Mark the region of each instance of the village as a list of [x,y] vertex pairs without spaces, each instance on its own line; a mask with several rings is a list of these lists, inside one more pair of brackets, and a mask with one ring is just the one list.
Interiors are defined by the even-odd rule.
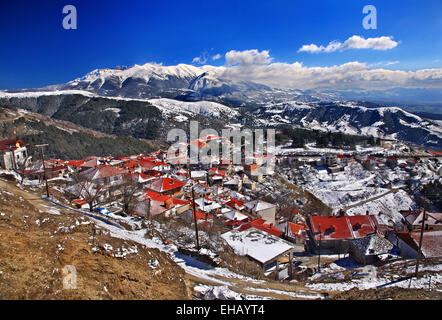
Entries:
[[[404,190],[418,186],[422,182],[440,181],[442,166],[442,154],[432,150],[404,151],[404,146],[399,144],[390,147],[360,148],[352,152],[344,150],[319,149],[312,145],[308,149],[294,149],[279,146],[275,156],[255,156],[252,164],[236,165],[224,158],[212,158],[207,163],[189,164],[177,163],[176,157],[161,149],[151,153],[121,157],[90,157],[70,160],[44,159],[44,146],[40,146],[42,159],[32,159],[28,156],[27,143],[19,140],[0,140],[2,177],[14,178],[18,183],[40,189],[43,197],[105,221],[131,229],[145,230],[146,234],[157,235],[165,245],[173,243],[183,255],[189,255],[204,263],[217,267],[222,260],[217,249],[224,247],[217,242],[223,241],[239,256],[245,256],[258,266],[267,278],[284,281],[312,279],[337,270],[329,269],[330,264],[366,266],[380,266],[397,261],[438,260],[442,255],[442,214],[431,207],[421,210]],[[210,134],[189,143],[201,148],[212,141],[224,139]],[[274,164],[274,170],[260,170],[265,160]]]

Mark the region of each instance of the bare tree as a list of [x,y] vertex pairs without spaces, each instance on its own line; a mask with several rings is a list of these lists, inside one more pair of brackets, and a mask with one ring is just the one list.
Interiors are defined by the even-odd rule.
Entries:
[[129,214],[132,213],[137,203],[137,198],[143,190],[143,186],[134,179],[129,175],[125,175],[121,184],[120,188],[122,200],[124,207],[124,212]]
[[80,173],[77,173],[72,176],[73,182],[71,187],[69,188],[71,193],[75,195],[75,196],[84,200],[89,204],[89,208],[92,213],[95,204],[100,197],[105,194],[106,190],[102,185],[88,178],[87,176]]

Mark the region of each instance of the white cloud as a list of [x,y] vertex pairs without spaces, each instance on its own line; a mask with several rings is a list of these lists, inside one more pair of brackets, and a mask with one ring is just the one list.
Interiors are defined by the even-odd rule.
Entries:
[[214,61],[219,59],[223,56],[222,55],[218,53],[219,54],[217,54],[213,56],[212,55],[212,60],[214,60]]
[[203,64],[205,64],[207,61],[207,57],[204,55],[201,56],[193,58],[192,63]]
[[369,67],[374,67],[385,66],[389,66],[393,65],[398,64],[401,62],[399,61],[380,61],[382,62],[378,62],[370,64]]
[[395,47],[400,43],[393,40],[392,37],[387,36],[383,36],[375,38],[368,38],[366,39],[357,35],[353,35],[353,36],[349,38],[343,43],[336,41],[331,41],[326,47],[322,46],[318,46],[315,44],[304,45],[297,51],[300,52],[319,53],[323,52],[330,53],[328,52],[342,51],[350,49],[364,49],[383,50],[387,50]]
[[[357,61],[326,67],[308,67],[299,62],[290,63],[274,62],[268,50],[259,51],[255,49],[253,50],[238,51],[232,50],[226,53],[226,65],[221,67],[209,66],[203,67],[208,71],[223,79],[235,81],[239,80],[252,81],[273,87],[306,89],[321,88],[344,89],[382,89],[396,87],[425,87],[442,88],[442,69],[427,69],[414,71],[392,70],[384,69],[379,67],[375,68],[371,65]],[[387,65],[398,63],[393,61],[382,64]]]
[[256,49],[240,51],[233,50],[229,51],[225,55],[227,65],[233,65],[238,64],[243,66],[252,65],[263,65],[267,64],[271,62],[273,58],[270,58],[269,52],[268,50],[264,50],[260,52]]

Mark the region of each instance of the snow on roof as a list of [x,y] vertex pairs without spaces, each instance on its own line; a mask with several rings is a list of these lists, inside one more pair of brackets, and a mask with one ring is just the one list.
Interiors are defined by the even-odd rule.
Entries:
[[205,178],[207,173],[207,172],[202,170],[200,171],[191,171],[191,178]]
[[254,211],[260,211],[275,207],[275,205],[273,204],[271,204],[261,200],[253,200],[244,204],[246,207]]
[[220,211],[223,213],[224,218],[231,220],[235,220],[240,221],[244,220],[248,218],[249,217],[233,209],[224,208]]
[[197,204],[200,211],[209,212],[213,210],[217,209],[221,207],[221,205],[214,201],[210,199],[206,198],[199,198],[195,200],[195,204]]
[[223,234],[221,236],[234,250],[238,255],[246,255],[263,264],[266,264],[282,254],[293,248],[293,246],[288,242],[265,232],[254,228],[251,228],[242,232],[233,230]]
[[392,249],[393,249],[394,245],[384,238],[379,237],[378,235],[373,235],[375,236],[371,236],[352,240],[352,245],[365,255],[377,255],[387,253]]

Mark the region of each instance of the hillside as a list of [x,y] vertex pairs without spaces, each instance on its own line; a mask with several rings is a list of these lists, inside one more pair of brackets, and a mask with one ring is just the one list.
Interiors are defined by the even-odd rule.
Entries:
[[[33,194],[0,180],[0,250],[2,257],[0,261],[0,299],[189,299],[189,289],[186,284],[187,278],[183,270],[174,263],[164,252],[144,246],[132,241],[124,240],[113,237],[87,217],[78,215],[67,210],[50,208],[44,200],[38,200]],[[63,290],[63,268],[67,265],[73,265],[77,271],[77,290]]]
[[51,158],[70,159],[81,159],[85,157],[93,155],[97,156],[106,155],[122,156],[129,154],[138,154],[148,152],[164,146],[152,141],[125,136],[118,136],[97,131],[86,128],[68,121],[54,119],[35,113],[19,109],[20,110],[3,109],[3,113],[0,114],[0,139],[17,138],[31,144],[30,149],[30,154],[38,158],[40,157],[39,150],[36,150],[34,146],[40,144],[48,144],[46,151],[46,155]]
[[[168,133],[171,129],[181,129],[188,130],[189,121],[198,121],[200,128],[212,128],[216,130],[231,126],[268,127],[290,127],[310,129],[407,141],[413,144],[439,149],[442,144],[442,128],[439,121],[421,117],[397,107],[382,107],[372,103],[343,101],[329,102],[306,102],[302,100],[286,100],[282,102],[263,102],[253,108],[225,102],[201,101],[181,101],[168,98],[142,99],[115,97],[104,97],[85,91],[69,90],[64,91],[28,92],[12,93],[0,92],[0,105],[10,108],[20,108],[39,113],[54,119],[69,121],[81,126],[105,133],[114,135],[165,141]],[[161,96],[167,96],[166,91]]]

